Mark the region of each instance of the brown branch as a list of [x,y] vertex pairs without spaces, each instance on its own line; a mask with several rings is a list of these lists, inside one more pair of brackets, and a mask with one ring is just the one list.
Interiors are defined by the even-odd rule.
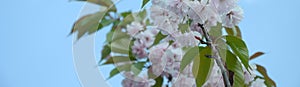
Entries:
[[225,87],[231,87],[231,86],[227,70],[224,65],[225,63],[224,64],[219,54],[219,52],[216,46],[212,44],[212,40],[210,38],[208,31],[204,28],[203,24],[198,23],[199,27],[201,27],[203,33],[206,40],[207,46],[208,44],[209,48],[210,46],[213,52],[213,57],[215,58],[216,62],[220,69],[222,73],[224,83]]

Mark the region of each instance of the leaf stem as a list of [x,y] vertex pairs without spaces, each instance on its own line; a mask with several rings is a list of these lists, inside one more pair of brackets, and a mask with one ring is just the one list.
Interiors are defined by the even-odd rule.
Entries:
[[209,48],[210,46],[213,52],[213,57],[215,58],[216,62],[220,69],[222,73],[224,83],[225,87],[231,87],[231,86],[228,74],[227,73],[227,69],[225,67],[223,61],[222,63],[222,58],[220,57],[219,52],[215,44],[214,46],[212,43],[212,39],[211,41],[208,31],[203,27],[203,24],[198,24],[201,28],[203,32],[204,36],[206,40],[207,46],[208,44]]

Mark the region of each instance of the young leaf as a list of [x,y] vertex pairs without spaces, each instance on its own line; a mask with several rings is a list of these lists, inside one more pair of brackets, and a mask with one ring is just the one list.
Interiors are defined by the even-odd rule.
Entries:
[[179,25],[179,30],[183,33],[188,32],[189,28],[189,24],[179,24],[178,27]]
[[155,85],[151,87],[163,87],[163,79],[160,75],[159,77],[155,78]]
[[251,60],[256,58],[264,54],[263,52],[257,52],[251,56],[250,59]]
[[226,36],[226,43],[230,46],[232,50],[239,58],[242,62],[245,67],[248,68],[249,66],[249,56],[248,49],[245,43],[244,42],[244,41],[237,37],[233,36]]
[[77,39],[81,38],[84,34],[88,33],[90,34],[96,32],[98,29],[99,21],[103,18],[106,13],[101,11],[93,14],[91,14],[87,15],[81,18],[75,22],[72,29],[70,34],[74,33],[74,32],[78,31]]
[[198,59],[199,55],[199,49],[196,45],[196,47],[194,47],[188,50],[184,55],[180,64],[180,72],[182,72],[185,68],[186,66],[190,64],[195,57],[197,57]]
[[110,76],[106,79],[109,79],[118,74],[119,73],[121,72],[116,68],[115,68],[110,72]]
[[143,0],[143,2],[141,8],[142,8],[151,0]]
[[144,10],[136,13],[134,13],[134,17],[136,17],[134,19],[140,22],[143,22],[147,15],[147,10],[145,8]]
[[125,17],[124,17],[123,21],[121,21],[118,25],[118,26],[123,27],[125,27],[129,24],[134,21],[134,18],[132,14],[133,13],[129,14]]
[[258,72],[262,74],[265,79],[265,84],[269,87],[276,87],[276,83],[269,77],[266,70],[263,66],[256,64],[257,70]]
[[225,28],[226,31],[228,35],[236,36],[240,38],[242,38],[241,32],[239,27],[237,26],[233,27],[235,28]]
[[217,25],[212,27],[211,28],[209,32],[209,34],[211,38],[214,43],[216,42],[217,38],[222,37],[222,24],[221,23],[217,23]]
[[167,35],[163,35],[160,31],[155,37],[155,39],[153,45],[153,46],[157,44],[163,39],[166,37],[167,37]]
[[114,52],[124,54],[128,54],[129,50],[130,39],[128,38],[124,38],[116,40],[111,43],[111,51]]
[[107,80],[118,74],[123,71],[129,71],[130,70],[131,64],[127,64],[120,66],[115,66],[117,67],[113,69],[110,73],[110,75],[107,79]]
[[124,62],[129,62],[130,61],[129,57],[125,56],[114,56],[112,57],[107,60],[106,59],[106,63],[105,61],[102,65],[108,64],[112,64]]
[[131,48],[134,44],[134,40],[131,40],[129,46],[128,50],[129,49],[128,55],[130,60],[136,60],[135,56],[132,52],[132,48]]
[[144,67],[144,66],[146,62],[137,62],[139,63],[135,63],[131,66],[131,70],[134,74],[136,76],[141,72]]
[[105,45],[102,50],[101,55],[101,57],[100,62],[108,56],[109,56],[111,52],[111,48],[107,45]]
[[[199,65],[198,69],[198,73],[196,77],[196,81],[197,87],[201,87],[206,81],[209,75],[209,73],[212,67],[213,61],[213,59],[211,58],[207,58],[206,55],[211,55],[212,53],[210,52],[212,52],[210,47],[208,47],[204,48],[204,49],[200,51],[199,61],[194,61],[194,63],[198,63]],[[195,70],[192,71],[195,72]]]
[[121,15],[121,16],[125,18],[126,17],[132,13],[131,11],[126,11],[119,14]]
[[244,77],[244,73],[241,63],[239,62],[237,57],[232,52],[228,51],[227,50],[226,61],[226,65],[228,69],[229,70],[234,72],[233,81],[233,86],[236,87],[244,87],[244,83],[245,81]]
[[235,35],[239,37],[242,38],[242,35],[239,27],[237,26],[235,26],[235,28],[237,35]]
[[113,23],[115,20],[111,19],[104,19],[106,18],[102,19],[98,26],[98,29],[102,29],[102,28],[107,26]]

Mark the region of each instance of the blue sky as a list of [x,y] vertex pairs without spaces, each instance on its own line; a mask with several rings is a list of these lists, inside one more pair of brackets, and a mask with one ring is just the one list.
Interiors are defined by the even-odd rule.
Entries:
[[[73,23],[77,18],[83,4],[79,2],[70,2],[67,0],[5,0],[1,2],[0,9],[0,41],[0,87],[80,87],[80,83],[77,77],[73,62],[72,49],[72,37],[67,37],[68,34]],[[298,54],[300,48],[299,44],[300,30],[298,29],[300,17],[300,1],[296,0],[240,0],[240,5],[244,10],[245,18],[240,25],[243,35],[251,54],[257,51],[263,51],[267,54],[253,61],[254,62],[263,65],[268,69],[269,74],[277,83],[279,87],[300,87],[300,71],[298,66],[300,66]],[[140,6],[140,1],[136,0],[123,0],[117,7],[122,11],[133,9],[137,10]],[[95,52],[97,57],[103,42],[103,35],[97,33],[96,46]],[[102,70],[105,77],[107,77],[110,66],[104,66]],[[119,81],[121,80],[118,78],[113,78],[108,82]],[[112,84],[112,86],[120,86],[120,84]]]

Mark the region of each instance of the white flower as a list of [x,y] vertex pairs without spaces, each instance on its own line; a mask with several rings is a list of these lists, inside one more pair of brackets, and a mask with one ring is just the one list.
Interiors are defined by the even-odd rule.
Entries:
[[132,22],[131,24],[126,26],[127,30],[127,33],[132,36],[136,35],[137,33],[144,29],[142,25],[138,22]]
[[167,0],[166,4],[167,2],[169,5],[170,12],[171,11],[175,13],[181,17],[182,18],[186,16],[187,12],[189,9],[188,5],[186,3],[190,1],[188,0]]
[[195,78],[188,77],[184,75],[179,75],[179,77],[175,80],[172,81],[172,87],[196,87],[196,85]]
[[264,83],[265,80],[263,79],[258,78],[254,81],[253,81],[250,87],[267,87]]
[[151,48],[149,53],[149,57],[150,61],[152,64],[161,63],[162,61],[162,56],[163,56],[165,51],[167,50],[168,44],[169,43],[161,43]]
[[184,34],[180,33],[174,36],[175,40],[175,43],[179,43],[180,47],[192,46],[190,47],[196,46],[200,43],[199,42],[195,37],[194,33],[192,32],[188,32],[186,33],[182,33]]
[[178,25],[180,20],[179,16],[172,12],[167,9],[161,7],[161,6],[154,5],[149,9],[151,10],[151,14],[150,16],[153,21],[154,25],[158,27],[156,28],[160,30],[166,35],[167,34],[171,34],[178,31]]
[[207,26],[215,26],[219,21],[220,23],[221,19],[218,13],[216,8],[212,7],[210,4],[202,3],[204,2],[200,3],[199,1],[191,1],[188,5],[190,6],[191,10],[189,10],[188,14],[191,19],[196,22],[202,24],[207,24]]
[[157,75],[158,77],[163,71],[164,67],[166,64],[166,59],[164,59],[162,58],[165,53],[166,49],[167,51],[168,43],[160,43],[160,44],[153,46],[155,47],[150,48],[149,56],[148,56],[150,61],[152,64],[151,68],[148,70],[151,70],[153,74]]
[[155,80],[151,79],[147,79],[149,78],[147,76],[141,77],[135,76],[130,72],[125,72],[125,74],[126,78],[122,81],[122,86],[125,87],[150,87],[154,85],[155,84]]
[[251,68],[254,69],[252,70],[248,69],[249,71],[249,72],[245,69],[247,68],[243,68],[245,80],[245,84],[249,84],[252,80],[253,81],[256,76],[255,72],[253,70],[257,70],[256,69],[256,65],[250,65]]
[[150,47],[153,43],[155,39],[154,35],[151,30],[148,29],[148,30],[141,32],[134,37],[137,39],[147,47]]
[[179,73],[180,65],[180,61],[175,61],[175,57],[179,56],[177,55],[179,54],[174,53],[170,50],[167,50],[163,56],[163,58],[162,56],[163,60],[166,60],[166,64],[164,68],[164,72],[166,72],[170,74],[171,74],[172,77],[177,77]]
[[146,49],[144,48],[146,48],[145,44],[142,44],[144,43],[137,40],[135,42],[134,40],[134,45],[132,47],[132,53],[137,56],[138,60],[139,58],[143,58],[147,57]]
[[164,2],[164,0],[152,0],[152,4],[155,5],[162,5]]
[[217,66],[216,61],[213,66],[213,70],[212,68],[211,73],[209,77],[208,78],[208,79],[203,86],[204,87],[225,87],[224,84],[222,74],[220,68]]
[[238,0],[210,0],[210,4],[215,7],[218,11],[218,13],[222,15],[226,14],[232,9],[237,6],[238,5],[236,5]]
[[239,23],[243,18],[243,10],[239,7],[235,7],[237,8],[232,9],[228,14],[224,15],[222,19],[223,19],[223,25],[227,27],[232,28],[237,25],[239,24]]
[[195,1],[191,1],[186,4],[190,7],[190,10],[188,12],[188,16],[194,21],[196,21],[202,24],[204,24],[204,22],[206,19],[204,15],[202,15],[202,12],[201,12],[204,7],[205,6],[198,1],[196,0]]

